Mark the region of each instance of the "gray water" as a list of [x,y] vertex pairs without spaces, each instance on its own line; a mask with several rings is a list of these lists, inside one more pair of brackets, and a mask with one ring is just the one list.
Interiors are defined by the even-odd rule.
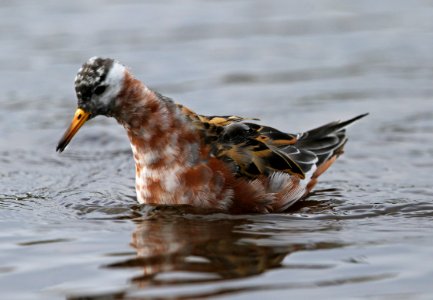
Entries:
[[[0,1],[0,299],[184,299],[209,297],[223,299],[313,299],[433,299],[433,187],[433,1],[393,1],[294,0],[158,1],[37,1]],[[76,106],[72,80],[81,64],[93,55],[113,57],[129,66],[135,75],[152,87],[203,114],[234,114],[260,118],[263,123],[290,132],[299,132],[330,121],[348,118],[367,111],[371,114],[350,128],[346,152],[321,179],[314,193],[291,212],[283,214],[230,216],[222,214],[198,215],[179,208],[153,208],[136,205],[134,186],[134,167],[128,141],[122,129],[113,119],[98,118],[85,125],[64,153],[55,153],[56,144],[72,117]]]

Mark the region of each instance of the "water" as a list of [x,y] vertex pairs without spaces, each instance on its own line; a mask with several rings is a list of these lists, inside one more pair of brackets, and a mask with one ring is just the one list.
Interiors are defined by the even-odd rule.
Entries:
[[[433,3],[429,1],[291,1],[281,0],[263,1],[241,0],[213,1],[71,1],[1,1],[0,13],[0,290],[2,299],[183,299],[211,297],[222,299],[261,299],[265,297],[302,299],[433,299],[433,267],[430,262],[433,254],[433,196],[431,171],[433,166]],[[130,66],[137,76],[154,88],[203,114],[234,114],[261,118],[264,123],[294,133],[329,121],[348,118],[368,111],[370,115],[350,128],[346,153],[321,179],[313,195],[287,214],[232,216],[220,214],[204,216],[179,208],[151,208],[138,206],[135,201],[133,164],[127,137],[114,120],[99,118],[85,125],[64,154],[55,153],[55,147],[75,109],[73,79],[79,66],[92,55],[111,56]]]

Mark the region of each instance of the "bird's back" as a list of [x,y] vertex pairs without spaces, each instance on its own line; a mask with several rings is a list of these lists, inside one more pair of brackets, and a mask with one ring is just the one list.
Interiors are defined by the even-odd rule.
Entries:
[[178,105],[188,117],[193,120],[204,134],[205,142],[211,145],[213,155],[229,164],[237,175],[252,178],[263,175],[269,175],[275,172],[283,172],[298,176],[303,179],[314,166],[319,166],[334,156],[342,154],[344,145],[347,140],[345,127],[367,115],[363,114],[343,122],[335,121],[305,132],[296,134],[286,133],[271,127],[248,122],[255,119],[245,118],[237,116],[205,116],[196,114],[184,106]]

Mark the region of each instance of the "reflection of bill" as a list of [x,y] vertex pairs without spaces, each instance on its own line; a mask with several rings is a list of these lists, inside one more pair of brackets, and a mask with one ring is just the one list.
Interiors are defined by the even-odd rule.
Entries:
[[[132,235],[132,246],[137,250],[137,257],[108,266],[110,267],[121,268],[138,267],[143,269],[143,274],[131,280],[140,287],[162,286],[197,283],[209,283],[223,280],[241,278],[259,274],[271,268],[280,267],[283,260],[289,253],[301,250],[321,247],[310,242],[301,244],[297,238],[297,243],[277,242],[265,234],[254,232],[254,228],[261,225],[255,223],[253,219],[235,218],[227,219],[226,215],[220,217],[200,217],[189,215],[185,217],[178,214],[172,215],[164,213],[157,217],[143,220],[137,224],[136,228]],[[333,246],[328,244],[327,248],[342,246],[337,244]],[[168,276],[159,276],[164,273],[172,273]]]

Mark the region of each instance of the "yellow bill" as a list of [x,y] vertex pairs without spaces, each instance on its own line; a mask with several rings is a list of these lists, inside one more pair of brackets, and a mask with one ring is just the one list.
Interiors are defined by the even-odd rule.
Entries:
[[78,108],[75,113],[74,117],[69,127],[65,132],[63,136],[60,140],[56,149],[56,151],[58,151],[62,152],[66,147],[72,139],[73,137],[87,120],[89,119],[90,114],[79,108]]

